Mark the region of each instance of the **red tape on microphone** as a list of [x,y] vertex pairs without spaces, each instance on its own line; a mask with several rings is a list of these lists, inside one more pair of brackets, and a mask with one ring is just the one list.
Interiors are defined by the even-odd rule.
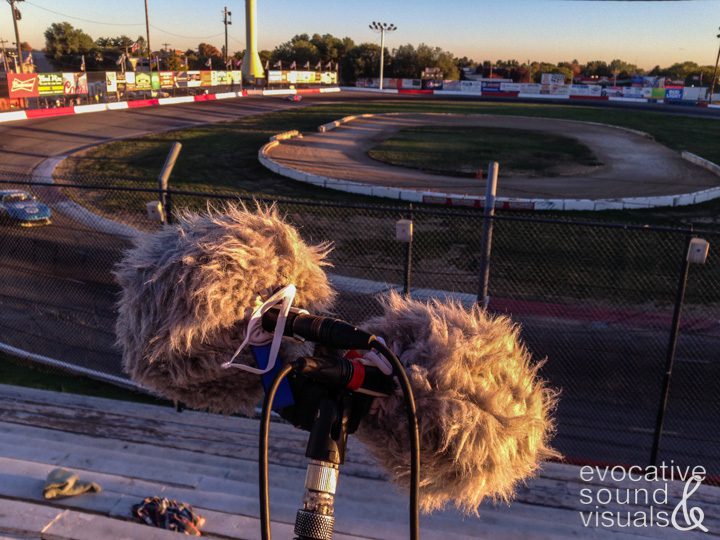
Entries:
[[365,375],[365,366],[360,362],[356,360],[351,360],[353,367],[353,374],[351,379],[347,385],[346,388],[352,391],[359,389],[364,381]]

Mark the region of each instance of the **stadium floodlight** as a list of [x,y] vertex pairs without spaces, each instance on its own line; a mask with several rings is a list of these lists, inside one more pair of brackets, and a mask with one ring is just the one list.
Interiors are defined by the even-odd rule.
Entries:
[[373,21],[369,26],[370,29],[381,34],[381,38],[380,69],[380,80],[379,87],[381,91],[383,89],[384,67],[384,53],[385,33],[397,30],[396,24]]

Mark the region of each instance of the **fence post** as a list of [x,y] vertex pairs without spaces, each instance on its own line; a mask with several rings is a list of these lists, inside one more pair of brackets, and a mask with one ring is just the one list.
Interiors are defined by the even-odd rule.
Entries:
[[170,194],[168,192],[168,181],[180,152],[183,145],[175,140],[168,154],[160,174],[158,178],[160,198],[162,204],[163,214],[163,223],[172,224],[172,203]]
[[410,204],[410,219],[401,219],[396,222],[396,240],[405,244],[404,251],[404,264],[403,287],[403,293],[405,297],[410,298],[411,277],[412,267],[412,247],[414,232],[413,221],[412,204]]
[[486,193],[484,203],[484,211],[480,266],[480,284],[477,301],[484,309],[487,309],[489,302],[489,291],[490,258],[491,254],[493,229],[495,210],[495,205],[499,168],[498,162],[491,162],[488,168],[488,173]]
[[691,263],[703,264],[707,257],[709,244],[704,240],[692,237],[692,226],[688,233],[685,249],[683,253],[683,261],[678,284],[669,340],[667,349],[665,369],[659,406],[650,459],[650,465],[657,465],[657,461],[668,402],[678,338],[680,329],[680,321],[687,285],[689,269]]

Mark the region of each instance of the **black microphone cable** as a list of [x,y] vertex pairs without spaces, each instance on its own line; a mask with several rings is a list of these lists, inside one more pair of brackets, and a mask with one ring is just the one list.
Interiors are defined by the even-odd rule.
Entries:
[[278,372],[266,394],[263,403],[260,437],[259,452],[259,476],[260,498],[260,521],[262,540],[271,540],[270,504],[269,497],[269,461],[268,454],[270,421],[273,401],[281,382],[293,369],[292,364],[287,364]]
[[409,511],[410,515],[410,539],[419,540],[419,494],[420,472],[420,445],[419,426],[416,411],[416,405],[411,385],[406,370],[394,352],[373,335],[368,345],[378,351],[390,361],[397,376],[404,396],[410,438],[411,452],[410,503]]

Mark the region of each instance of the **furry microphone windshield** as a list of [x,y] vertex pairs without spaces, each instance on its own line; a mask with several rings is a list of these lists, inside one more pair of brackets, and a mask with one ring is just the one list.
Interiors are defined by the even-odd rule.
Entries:
[[[384,338],[406,366],[416,400],[421,439],[420,506],[425,513],[440,509],[452,501],[458,509],[473,515],[484,498],[507,501],[512,497],[516,483],[534,474],[541,460],[560,456],[548,445],[555,427],[550,415],[555,405],[556,395],[537,375],[540,364],[531,364],[530,354],[519,341],[518,330],[507,317],[492,317],[477,307],[468,311],[458,304],[434,301],[428,304],[406,299],[394,293],[384,300],[384,314],[361,325],[364,329]],[[364,419],[357,434],[391,476],[403,486],[409,483],[409,444],[402,394],[397,393],[390,398],[376,399],[369,416]]]
[[[123,367],[134,381],[170,399],[182,402],[191,407],[226,413],[242,412],[252,414],[263,393],[260,377],[243,371],[222,369],[221,364],[228,361],[243,338],[249,317],[261,298],[267,298],[274,290],[291,283],[297,285],[296,305],[314,312],[328,307],[334,296],[323,268],[329,248],[327,244],[308,246],[300,237],[296,229],[285,222],[275,208],[258,207],[252,211],[243,206],[228,205],[220,211],[211,210],[206,214],[187,212],[178,218],[178,223],[139,237],[116,268],[115,276],[122,290],[119,303],[116,327],[117,341],[123,350]],[[285,344],[290,359],[309,352],[295,344]],[[235,362],[255,365],[252,354],[246,349]]]

